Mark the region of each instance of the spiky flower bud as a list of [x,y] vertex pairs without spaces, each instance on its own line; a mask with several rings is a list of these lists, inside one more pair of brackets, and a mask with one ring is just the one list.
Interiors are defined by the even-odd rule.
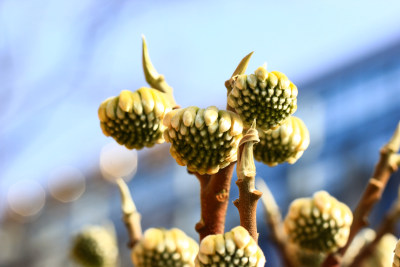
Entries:
[[308,146],[310,141],[308,130],[302,120],[293,116],[288,117],[277,129],[264,131],[258,128],[260,142],[254,146],[254,156],[256,160],[264,163],[270,166],[274,166],[281,163],[286,162],[293,164],[301,157]]
[[129,149],[140,149],[144,147],[151,147],[155,144],[164,142],[163,136],[163,132],[165,128],[162,124],[163,116],[172,109],[171,105],[166,98],[165,94],[151,88],[143,87],[134,92],[127,90],[122,90],[119,96],[109,98],[102,102],[98,110],[98,114],[102,131],[107,136],[113,137],[119,144],[124,145]]
[[331,196],[325,191],[319,191],[314,194],[313,198],[301,198],[296,200],[291,203],[288,213],[284,221],[284,227],[289,237],[290,241],[296,244],[303,249],[307,249],[311,251],[320,252],[333,252],[345,245],[349,236],[350,228],[353,217],[352,213],[348,206]]
[[395,267],[400,267],[400,240],[398,240],[394,251],[393,264],[392,266]]
[[242,135],[243,125],[241,120],[237,114],[229,111],[219,110],[213,106],[203,109],[193,106],[186,108],[173,110],[166,115],[163,122],[169,128],[164,133],[164,137],[166,141],[171,143],[170,152],[180,166],[187,166],[188,170],[192,172],[197,172],[201,174],[213,174],[218,172],[218,170],[224,168],[237,159],[237,147]]
[[281,72],[273,71],[268,73],[265,67],[263,66],[257,69],[254,74],[247,75],[245,74],[239,75],[232,78],[232,89],[229,94],[228,99],[228,105],[235,109],[242,119],[246,127],[250,126],[254,119],[256,119],[258,127],[264,130],[270,129],[280,124],[280,122],[296,111],[297,107],[297,97],[298,91],[296,86]]
[[71,252],[72,257],[75,261],[83,266],[88,267],[113,267],[117,265],[118,257],[118,251],[117,242],[114,234],[110,230],[105,228],[101,226],[91,226],[84,228],[81,232],[77,234],[73,241]]
[[200,247],[198,255],[196,259],[196,266],[204,267],[219,266],[255,266],[259,267],[264,266],[266,261],[263,252],[254,240],[249,234],[247,230],[241,226],[239,226],[232,229],[231,231],[224,234],[210,235],[204,238],[200,244]]
[[132,254],[132,261],[136,267],[193,267],[194,265],[194,260],[198,252],[198,244],[179,229],[175,228],[168,230],[155,228],[151,228],[146,230],[142,239],[133,249]]

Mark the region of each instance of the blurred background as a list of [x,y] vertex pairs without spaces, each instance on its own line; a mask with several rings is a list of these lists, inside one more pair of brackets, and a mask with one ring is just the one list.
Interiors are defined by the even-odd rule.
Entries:
[[[124,89],[134,90],[146,85],[141,64],[141,33],[146,36],[150,55],[156,68],[174,88],[176,101],[183,107],[193,105],[205,108],[211,104],[223,109],[227,103],[224,81],[228,79],[243,56],[255,50],[248,69],[248,74],[267,61],[268,69],[284,72],[299,88],[298,109],[295,115],[303,119],[310,131],[311,144],[300,160],[294,165],[285,164],[272,168],[257,163],[257,176],[265,180],[273,192],[284,215],[293,198],[308,196],[318,190],[324,189],[354,208],[379,156],[379,149],[390,137],[400,118],[400,1],[394,1],[264,1],[179,1],[74,0],[64,1],[40,0],[0,0],[0,266],[46,267],[71,266],[68,254],[71,238],[83,225],[114,223],[120,243],[121,266],[131,266],[125,229],[121,221],[120,200],[116,186],[104,180],[100,165],[100,154],[125,157],[131,174],[127,179],[137,206],[142,215],[143,228],[156,227],[178,227],[197,239],[194,226],[200,217],[198,181],[172,159],[165,144],[135,152],[114,153],[119,149],[115,142],[101,133],[97,113],[98,106],[107,97],[117,95]],[[370,216],[372,225],[377,226],[395,198],[400,177],[398,172],[392,177],[381,201]],[[281,266],[274,247],[268,240],[268,233],[259,204],[259,222],[260,242],[270,266]],[[226,226],[228,230],[240,223],[236,208],[230,203]],[[238,196],[237,187],[232,185],[231,202]]]

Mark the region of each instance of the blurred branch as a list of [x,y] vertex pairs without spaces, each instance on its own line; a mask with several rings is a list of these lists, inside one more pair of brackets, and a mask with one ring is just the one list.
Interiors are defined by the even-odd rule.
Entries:
[[375,251],[376,246],[377,246],[384,235],[390,233],[394,233],[396,224],[400,217],[400,188],[399,186],[398,196],[395,202],[390,210],[381,223],[376,233],[375,239],[371,242],[364,246],[357,256],[353,261],[350,267],[356,267],[361,266],[362,262]]
[[282,258],[284,262],[284,266],[288,267],[292,267],[296,266],[289,252],[288,239],[286,234],[283,229],[283,225],[281,212],[278,206],[272,193],[269,189],[267,185],[262,179],[257,179],[257,187],[262,193],[261,200],[264,208],[265,214],[265,218],[268,226],[271,232],[271,236],[273,241],[278,248]]
[[380,157],[373,174],[354,212],[354,219],[350,229],[350,234],[346,245],[337,252],[329,255],[322,265],[326,267],[331,266],[339,266],[341,262],[342,257],[355,236],[360,230],[368,225],[368,216],[374,205],[379,201],[392,173],[398,170],[398,161],[399,155],[396,154],[400,147],[400,123],[398,123],[397,127],[392,137],[387,144],[384,145],[380,151]]
[[141,220],[141,216],[139,212],[137,212],[136,207],[133,201],[128,187],[125,182],[121,177],[116,180],[121,196],[121,206],[123,214],[123,220],[128,231],[130,240],[127,247],[133,248],[138,241],[142,238]]

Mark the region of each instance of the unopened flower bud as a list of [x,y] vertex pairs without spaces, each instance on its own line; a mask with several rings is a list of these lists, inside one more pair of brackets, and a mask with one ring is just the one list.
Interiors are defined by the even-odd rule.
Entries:
[[302,120],[294,116],[289,116],[277,129],[264,131],[258,128],[260,142],[254,146],[254,156],[256,160],[264,163],[270,166],[274,166],[281,163],[286,162],[293,164],[301,157],[308,146],[310,141],[308,130]]
[[393,267],[400,267],[400,240],[398,240],[394,251],[393,262]]
[[151,228],[146,230],[142,239],[133,249],[132,254],[132,261],[136,267],[160,267],[169,266],[173,267],[177,266],[184,267],[194,267],[194,260],[198,252],[198,244],[179,229],[175,228],[168,230],[155,228]]
[[119,96],[109,98],[102,103],[99,108],[98,113],[101,129],[105,135],[113,137],[119,144],[124,145],[129,149],[140,149],[144,147],[151,147],[155,144],[164,142],[163,136],[163,132],[165,128],[162,124],[163,116],[172,109],[171,105],[164,94],[157,90],[150,88],[143,87],[134,92],[126,90],[121,91]]
[[[374,250],[369,253],[362,261],[362,267],[386,267],[391,265],[393,258],[393,249],[396,245],[397,239],[394,235],[388,233],[380,238],[379,242],[375,245]],[[342,266],[347,267],[352,265],[355,258],[360,254],[361,250],[375,240],[376,234],[374,230],[369,228],[365,228],[357,234],[347,250],[342,261]]]
[[254,240],[249,234],[247,230],[241,226],[239,226],[232,229],[231,231],[224,234],[210,235],[204,238],[200,244],[200,247],[198,255],[196,259],[196,266],[199,267],[224,266],[251,266],[260,267],[264,266],[266,261],[263,252]]
[[90,226],[85,228],[79,233],[76,236],[73,241],[73,245],[71,251],[71,256],[75,261],[83,266],[88,267],[113,267],[117,265],[118,257],[118,251],[117,242],[115,237],[113,233],[103,227],[99,226]]
[[296,86],[282,73],[275,71],[268,73],[264,66],[258,68],[255,73],[248,75],[244,74],[234,77],[232,81],[232,89],[228,96],[228,105],[235,109],[242,119],[246,127],[250,126],[255,118],[257,122],[257,126],[265,131],[277,126],[285,119],[296,111],[297,107],[297,97],[298,91]]
[[214,174],[220,169],[224,168],[237,159],[237,147],[242,135],[243,125],[241,120],[238,115],[230,111],[220,110],[213,106],[203,109],[193,106],[187,108],[174,110],[166,114],[163,123],[168,128],[164,133],[164,139],[171,144],[170,152],[179,165],[186,166],[190,172],[197,172],[201,174]]
[[293,201],[289,208],[288,213],[284,221],[284,227],[289,237],[290,241],[296,244],[303,249],[318,252],[333,252],[345,245],[349,236],[350,228],[353,217],[351,210],[345,204],[340,202],[323,190],[314,194],[313,198],[301,198]]

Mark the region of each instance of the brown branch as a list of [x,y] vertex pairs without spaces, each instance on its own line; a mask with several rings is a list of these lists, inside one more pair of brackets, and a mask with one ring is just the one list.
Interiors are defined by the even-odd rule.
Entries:
[[[385,217],[381,223],[376,233],[376,235],[373,241],[364,246],[355,258],[350,266],[351,267],[356,267],[361,266],[364,260],[374,253],[376,247],[384,235],[390,233],[394,233],[396,224],[400,217],[400,198],[398,197],[391,209]],[[400,195],[400,189],[399,191],[399,197]]]
[[262,192],[262,196],[261,200],[264,208],[265,214],[265,219],[270,230],[271,234],[271,238],[277,247],[281,255],[285,267],[292,267],[297,266],[293,258],[289,251],[288,240],[286,233],[283,229],[283,225],[281,212],[278,206],[272,193],[269,189],[266,183],[263,180],[259,179],[257,181],[257,188]]
[[230,186],[235,163],[231,163],[230,165],[213,175],[202,175],[195,173],[200,183],[201,216],[201,220],[196,224],[195,228],[200,236],[200,240],[209,235],[214,234],[223,234],[224,232],[226,212],[228,205]]
[[255,188],[255,176],[256,172],[253,155],[253,144],[259,142],[258,132],[255,128],[255,121],[252,126],[240,141],[239,146],[237,168],[238,179],[236,183],[239,189],[239,198],[233,201],[239,212],[240,218],[240,225],[246,229],[257,243],[258,238],[256,215],[257,202],[263,194]]
[[122,178],[118,178],[116,181],[120,191],[121,197],[121,206],[123,214],[123,220],[128,231],[129,236],[129,240],[128,247],[132,248],[140,241],[142,237],[141,220],[141,216],[139,212],[137,212],[136,207],[132,199],[131,195],[127,186],[125,182]]
[[375,168],[372,178],[370,178],[369,182],[353,214],[354,219],[350,229],[350,234],[346,245],[337,252],[328,256],[322,266],[327,267],[339,266],[341,262],[342,257],[351,243],[355,236],[360,230],[368,225],[368,215],[375,204],[379,201],[392,173],[396,171],[398,167],[398,155],[395,153],[399,150],[400,144],[400,123],[399,123],[392,137],[388,143],[384,145],[380,152],[380,158]]

